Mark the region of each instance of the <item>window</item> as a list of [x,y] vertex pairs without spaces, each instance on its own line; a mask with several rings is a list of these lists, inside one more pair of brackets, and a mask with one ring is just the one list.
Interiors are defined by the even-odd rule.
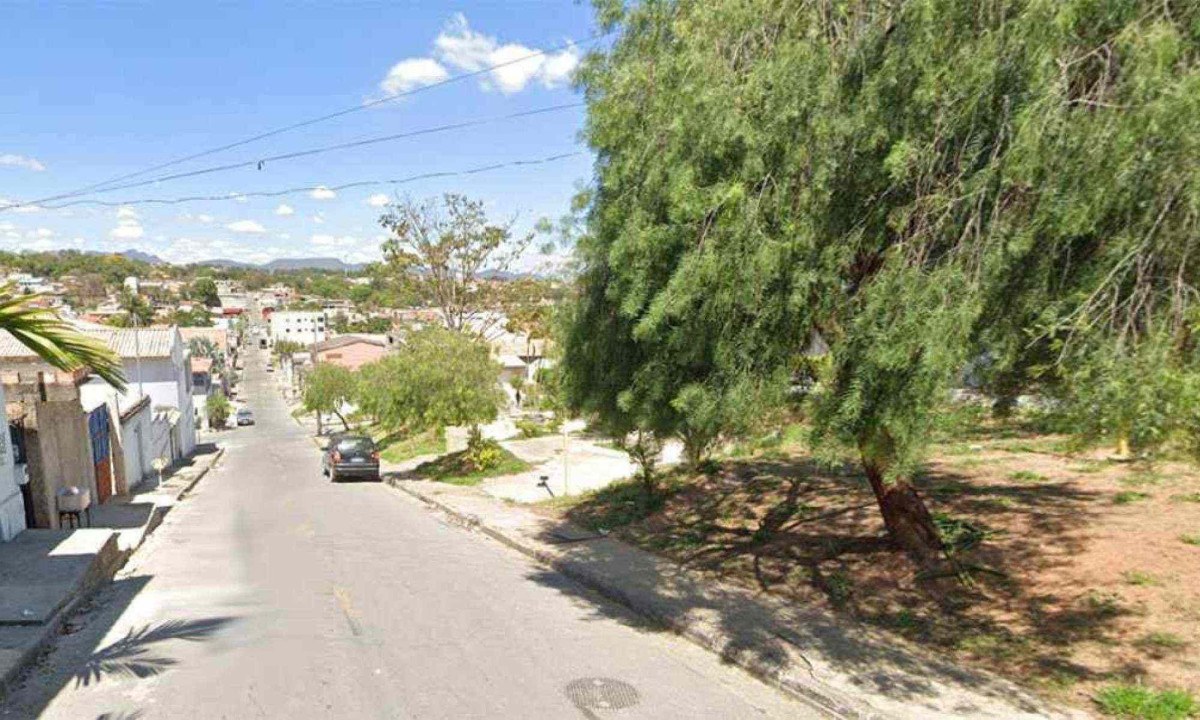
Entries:
[[337,446],[337,450],[342,453],[358,451],[364,451],[368,452],[376,450],[373,441],[369,438],[347,438],[338,441]]

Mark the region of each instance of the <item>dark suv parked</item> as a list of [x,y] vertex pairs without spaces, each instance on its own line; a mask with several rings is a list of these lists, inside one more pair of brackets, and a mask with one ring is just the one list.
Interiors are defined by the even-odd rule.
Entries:
[[362,478],[376,481],[380,479],[379,453],[372,439],[366,436],[344,434],[331,438],[322,459],[322,472],[335,482],[345,478]]

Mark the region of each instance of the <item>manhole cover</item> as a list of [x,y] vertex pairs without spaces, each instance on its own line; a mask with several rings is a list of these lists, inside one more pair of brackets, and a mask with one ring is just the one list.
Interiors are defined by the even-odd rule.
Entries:
[[597,717],[592,711],[620,710],[632,707],[639,702],[638,692],[630,683],[610,678],[582,678],[570,682],[564,688],[564,692],[574,705],[589,718]]

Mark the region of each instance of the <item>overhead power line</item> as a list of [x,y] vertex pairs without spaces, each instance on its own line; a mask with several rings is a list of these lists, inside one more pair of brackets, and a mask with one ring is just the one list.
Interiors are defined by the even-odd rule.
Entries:
[[60,194],[24,202],[9,203],[0,207],[1,211],[12,207],[36,205],[80,196],[107,186],[190,161],[246,145],[288,132],[321,123],[447,85],[482,76],[500,69],[573,47],[587,47],[616,32],[611,30],[577,41],[572,40],[510,60],[473,71],[455,75],[439,81],[394,94],[272,129],[229,143],[166,161],[138,171],[116,176],[100,182]]
[[[145,180],[118,185],[76,195],[95,195],[157,184],[168,181],[194,177],[245,168],[262,168],[271,163],[400,140],[474,127],[582,107],[585,103],[569,103],[496,116],[440,125],[406,132],[367,138],[330,145],[306,149],[162,176],[158,176]],[[64,207],[64,205],[41,205],[45,207]],[[72,196],[60,196],[61,200]]]
[[491,164],[460,170],[423,173],[400,178],[356,181],[333,186],[319,185],[287,188],[281,190],[212,195],[198,195],[169,198],[136,198],[114,201],[84,199],[42,206],[49,210],[84,205],[107,207],[117,207],[125,205],[172,205],[195,202],[237,201],[243,198],[260,197],[267,198],[323,190],[340,191],[363,187],[390,185],[397,186],[423,180],[474,175],[509,168],[541,165],[586,154],[579,150],[533,159],[524,159]]

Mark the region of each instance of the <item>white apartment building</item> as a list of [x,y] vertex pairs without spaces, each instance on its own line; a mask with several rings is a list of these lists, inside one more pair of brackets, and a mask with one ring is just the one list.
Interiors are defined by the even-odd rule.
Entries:
[[269,318],[269,330],[271,339],[273,343],[283,340],[309,345],[326,340],[328,336],[328,318],[325,311],[274,311]]

